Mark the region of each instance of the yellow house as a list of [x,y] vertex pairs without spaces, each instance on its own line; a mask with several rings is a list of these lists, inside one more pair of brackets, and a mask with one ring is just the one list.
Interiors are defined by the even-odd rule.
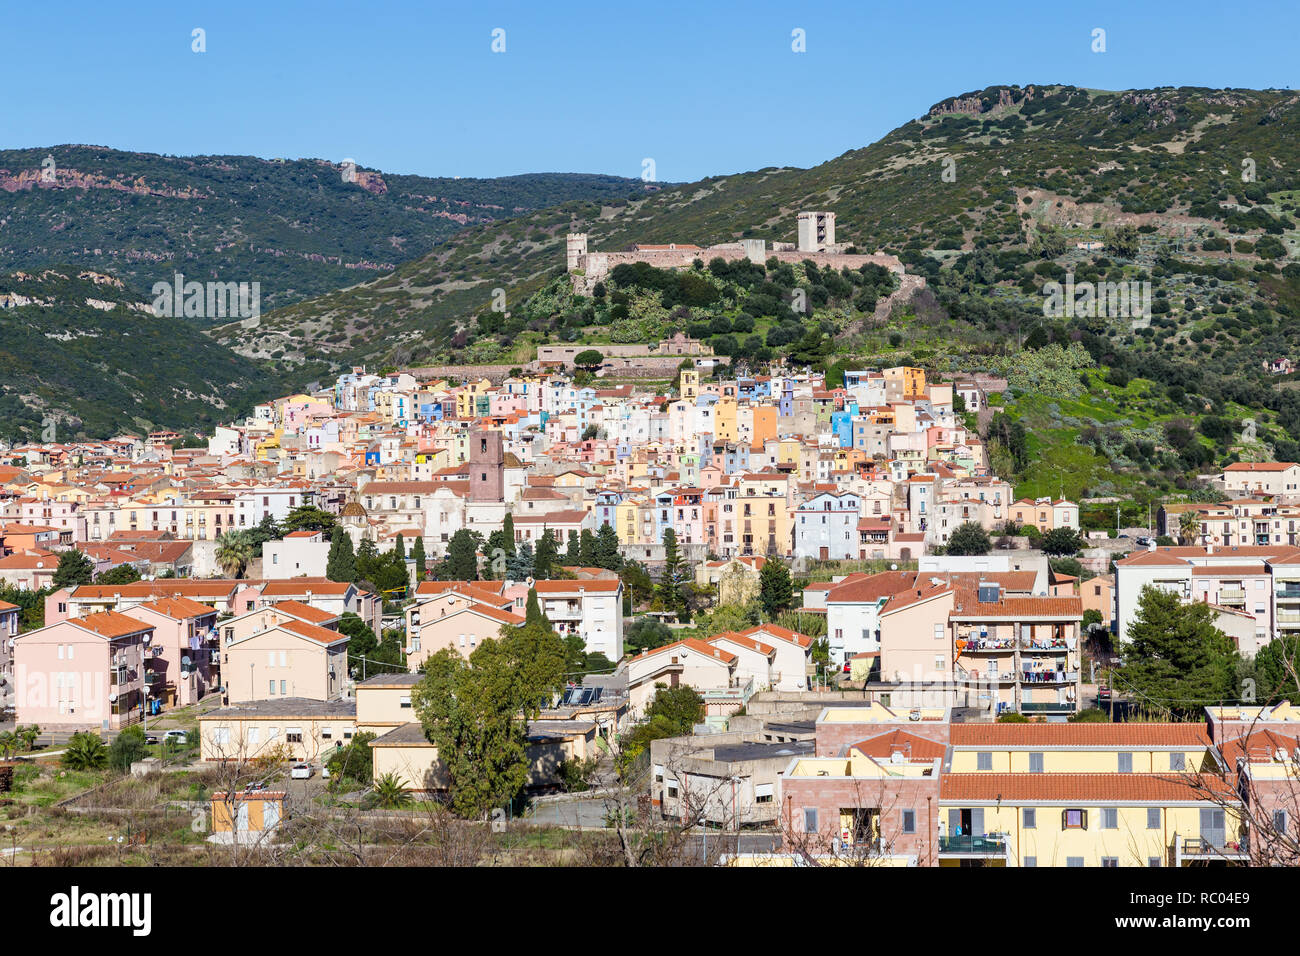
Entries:
[[242,761],[264,758],[282,758],[295,761],[319,761],[325,759],[331,751],[350,742],[356,730],[356,704],[353,700],[323,701],[298,698],[282,698],[249,702],[221,708],[199,717],[201,760],[209,762]]
[[714,441],[734,441],[738,440],[737,401],[733,398],[722,398],[714,405]]

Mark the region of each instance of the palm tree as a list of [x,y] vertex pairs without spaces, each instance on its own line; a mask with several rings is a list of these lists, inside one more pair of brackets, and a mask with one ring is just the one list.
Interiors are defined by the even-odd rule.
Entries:
[[41,732],[39,725],[33,724],[25,726],[19,726],[16,731],[16,736],[23,742],[25,750],[32,751]]
[[228,531],[217,539],[215,554],[216,560],[228,577],[237,578],[242,575],[253,556],[253,545],[244,531]]
[[377,804],[384,808],[391,809],[403,807],[411,803],[413,798],[410,792],[406,790],[406,782],[402,777],[395,773],[390,772],[383,775],[374,782],[374,791]]
[[0,732],[0,754],[5,759],[9,758],[17,748],[18,742],[18,737],[14,732],[8,731]]
[[90,770],[102,768],[107,761],[108,752],[101,737],[97,734],[86,732],[73,733],[65,748],[62,758],[63,765],[73,770]]
[[1194,544],[1201,533],[1201,519],[1198,511],[1191,509],[1181,513],[1178,525],[1180,540],[1186,544]]

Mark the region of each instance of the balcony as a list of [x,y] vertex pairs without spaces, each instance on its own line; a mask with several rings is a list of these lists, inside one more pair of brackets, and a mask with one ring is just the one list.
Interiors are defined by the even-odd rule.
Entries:
[[1010,638],[968,637],[960,634],[958,638],[968,640],[962,653],[981,653],[1007,651],[1015,650],[1015,640]]
[[1006,836],[1001,834],[943,836],[939,838],[939,854],[981,856],[1005,856],[1007,852]]
[[1300,600],[1300,586],[1279,588],[1275,590],[1275,595],[1278,600]]
[[1225,604],[1231,602],[1239,602],[1244,603],[1246,596],[1246,592],[1244,588],[1221,588],[1218,592],[1218,603]]
[[1056,684],[1077,683],[1079,676],[1078,671],[1060,671],[1047,670],[1043,671],[1021,671],[1021,683],[1030,684]]
[[1068,642],[1063,638],[1042,639],[1040,638],[1022,638],[1020,642],[1020,647],[1025,650],[1063,651],[1068,649]]
[[1249,861],[1249,852],[1244,842],[1228,841],[1218,836],[1181,838],[1175,833],[1173,843],[1176,866],[1205,864],[1212,862],[1224,862],[1242,864]]
[[1073,700],[1063,702],[1022,702],[1019,707],[1019,711],[1024,715],[1075,713],[1077,705]]

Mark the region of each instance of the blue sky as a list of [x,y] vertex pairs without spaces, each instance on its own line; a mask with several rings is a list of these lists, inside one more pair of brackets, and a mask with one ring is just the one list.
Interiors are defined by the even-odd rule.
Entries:
[[[584,171],[639,176],[644,158],[654,159],[658,179],[681,181],[775,165],[811,166],[873,141],[945,97],[999,83],[1062,83],[1109,89],[1170,85],[1290,88],[1300,5],[1293,2],[998,2],[991,0],[896,2],[695,4],[671,2],[468,3],[302,0],[119,3],[73,0],[62,4],[7,4],[0,64],[0,148],[82,143],[178,155],[213,153],[354,160],[389,172],[486,177],[536,171]],[[206,30],[207,53],[191,52],[192,29]],[[1106,53],[1091,51],[1093,29],[1106,30]],[[505,29],[505,53],[491,52],[493,29]],[[805,31],[806,53],[791,51],[794,29]]]

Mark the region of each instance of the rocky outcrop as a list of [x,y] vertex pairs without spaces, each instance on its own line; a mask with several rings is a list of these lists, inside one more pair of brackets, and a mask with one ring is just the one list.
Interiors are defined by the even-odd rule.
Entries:
[[17,173],[0,169],[0,191],[10,192],[27,191],[34,189],[103,189],[130,193],[136,195],[184,199],[188,200],[210,198],[209,193],[186,188],[180,189],[147,185],[142,176],[126,182],[92,173],[84,173],[72,168],[57,168],[51,171],[40,169],[23,170]]

